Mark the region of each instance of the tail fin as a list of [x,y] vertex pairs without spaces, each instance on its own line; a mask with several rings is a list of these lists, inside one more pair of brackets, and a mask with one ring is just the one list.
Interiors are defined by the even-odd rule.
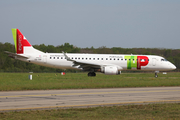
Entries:
[[24,46],[29,46],[30,48],[31,45],[27,40],[23,34],[17,29],[13,28],[12,31],[14,42],[17,55],[18,54],[23,54],[24,52]]
[[14,28],[12,28],[12,33],[14,41],[16,53],[19,54],[42,54],[44,53],[38,50],[33,48],[33,47],[28,41],[25,37],[18,29]]

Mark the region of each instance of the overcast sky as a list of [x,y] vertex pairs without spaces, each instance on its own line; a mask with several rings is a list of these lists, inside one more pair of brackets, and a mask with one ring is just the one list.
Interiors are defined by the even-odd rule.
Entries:
[[67,43],[73,44],[75,46],[83,48],[90,47],[92,46],[96,48],[103,46],[105,46],[109,48],[113,47],[132,48],[165,48],[180,49],[180,0],[28,0],[0,0],[0,42],[4,43],[6,42],[13,43],[13,39],[11,31],[11,28],[17,28],[25,35],[29,42],[33,45],[39,45],[41,44],[58,46]]

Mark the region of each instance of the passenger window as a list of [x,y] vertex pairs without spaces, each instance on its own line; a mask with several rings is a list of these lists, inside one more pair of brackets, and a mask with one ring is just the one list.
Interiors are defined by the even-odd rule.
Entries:
[[55,57],[54,58],[55,60]]
[[82,60],[84,59],[83,57]]
[[56,58],[59,59],[59,57]]
[[105,59],[108,60],[108,58]]
[[51,57],[50,58],[51,60]]
[[110,60],[112,60],[111,57]]
[[63,59],[63,57],[60,58]]
[[96,59],[99,60],[99,58]]
[[88,59],[91,60],[91,58]]
[[129,61],[131,60],[130,58]]
[[114,60],[116,60],[115,57]]
[[121,59],[122,61],[124,60],[122,59]]
[[124,60],[127,61],[127,59]]
[[95,58],[92,59],[95,60]]
[[103,58],[100,59],[103,60]]

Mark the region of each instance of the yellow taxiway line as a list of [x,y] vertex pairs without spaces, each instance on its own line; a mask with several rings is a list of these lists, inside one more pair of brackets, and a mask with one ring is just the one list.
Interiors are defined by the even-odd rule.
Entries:
[[110,105],[110,106],[114,105],[118,105],[133,104],[138,104],[153,103],[158,103],[173,102],[180,102],[180,98],[179,100],[167,100],[153,101],[146,101],[132,102],[127,102],[115,103],[111,103],[97,104],[89,104],[77,105],[73,105],[59,106],[54,106],[40,107],[23,108],[6,109],[0,109],[0,111],[13,111],[28,110],[43,109],[50,109],[65,108],[69,108],[82,107],[101,106],[106,106]]

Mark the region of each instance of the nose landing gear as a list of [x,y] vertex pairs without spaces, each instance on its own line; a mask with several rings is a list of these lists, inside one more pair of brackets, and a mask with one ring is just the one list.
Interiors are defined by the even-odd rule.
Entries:
[[156,72],[155,74],[155,78],[159,77],[158,76]]
[[156,74],[160,72],[159,71],[155,71],[155,78],[159,77],[158,76],[158,74]]

